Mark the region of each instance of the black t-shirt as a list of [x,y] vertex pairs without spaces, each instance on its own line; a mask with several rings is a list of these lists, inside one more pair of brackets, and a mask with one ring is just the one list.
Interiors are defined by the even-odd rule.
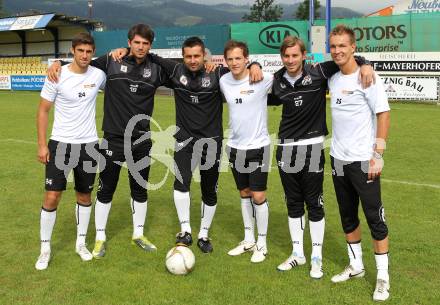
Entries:
[[204,68],[196,72],[190,71],[183,63],[179,63],[173,60],[165,59],[155,55],[151,55],[152,62],[159,64],[166,72],[170,80],[167,86],[174,90],[176,109],[176,124],[178,128],[175,135],[176,139],[181,141],[190,138],[198,139],[203,138],[213,138],[221,142],[223,136],[222,125],[222,112],[223,108],[219,82],[220,77],[230,71],[222,67],[218,67],[210,73],[207,73]]
[[[151,117],[154,105],[154,96],[158,87],[164,85],[168,79],[166,74],[160,66],[152,62],[148,55],[142,63],[138,64],[133,56],[125,56],[120,63],[114,60],[108,55],[104,55],[91,62],[91,65],[104,71],[107,76],[104,98],[104,114],[102,130],[107,134],[119,136],[123,136],[129,121],[135,116],[141,114]],[[134,125],[134,129],[131,138],[138,138],[150,130],[150,119],[143,118]]]
[[282,112],[282,116],[279,129],[279,138],[281,143],[285,143],[327,135],[328,131],[326,123],[326,103],[327,79],[340,70],[333,61],[319,64],[315,66],[307,64],[303,66],[302,76],[292,85],[284,76],[287,68],[283,68],[274,74],[274,80],[272,92],[269,96],[268,105],[283,105]]

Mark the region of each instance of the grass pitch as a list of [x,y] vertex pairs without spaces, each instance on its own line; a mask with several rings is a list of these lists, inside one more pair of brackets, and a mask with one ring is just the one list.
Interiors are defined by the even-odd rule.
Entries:
[[[191,247],[196,256],[196,268],[190,275],[183,277],[174,276],[165,271],[164,260],[166,252],[173,246],[174,236],[179,229],[176,213],[172,199],[172,176],[158,190],[150,191],[146,235],[159,247],[156,254],[144,253],[130,243],[132,228],[127,172],[123,169],[114,199],[107,228],[108,248],[106,257],[101,261],[82,262],[74,251],[76,230],[75,226],[73,186],[70,182],[59,206],[52,242],[52,260],[47,270],[42,272],[34,270],[34,264],[39,254],[39,215],[44,189],[44,167],[36,161],[36,139],[35,116],[39,98],[38,93],[24,92],[0,92],[0,195],[0,304],[371,304],[376,272],[370,235],[362,214],[364,261],[367,273],[365,277],[340,284],[331,283],[330,276],[342,270],[348,260],[331,179],[328,153],[324,189],[326,216],[326,232],[324,244],[324,277],[320,280],[310,279],[308,264],[286,273],[276,272],[276,266],[290,255],[291,247],[282,188],[276,167],[269,175],[268,194],[270,209],[268,240],[269,253],[266,262],[256,265],[250,263],[250,254],[231,258],[225,253],[242,239],[243,233],[238,193],[230,172],[222,172],[220,176],[217,213],[210,232],[215,252],[204,256],[195,245]],[[384,204],[390,231],[390,259],[391,297],[387,304],[439,304],[440,212],[440,173],[438,161],[440,126],[440,107],[432,105],[393,103],[391,115],[392,124],[385,159],[382,187]],[[163,129],[175,123],[173,102],[171,97],[157,96],[153,116]],[[192,182],[191,205],[193,235],[197,235],[200,219],[200,189],[197,182]],[[269,133],[277,133],[280,116],[280,107],[269,109]],[[154,162],[150,174],[151,182],[159,182],[164,176],[167,168],[159,162]],[[92,215],[87,241],[91,250],[94,243],[94,224]],[[305,254],[310,256],[310,237],[307,226],[305,234]],[[97,113],[98,127],[102,121],[102,96],[100,94]],[[225,106],[225,129],[227,125],[227,110]]]

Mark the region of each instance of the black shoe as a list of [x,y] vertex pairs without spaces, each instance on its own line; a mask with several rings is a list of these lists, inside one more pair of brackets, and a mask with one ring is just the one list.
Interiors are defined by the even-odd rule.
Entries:
[[202,252],[207,253],[211,253],[213,251],[213,247],[209,239],[207,238],[201,238],[199,239],[198,240],[197,245],[200,249]]
[[191,246],[193,242],[192,238],[191,233],[187,232],[178,232],[176,236],[176,244],[182,244],[186,246]]

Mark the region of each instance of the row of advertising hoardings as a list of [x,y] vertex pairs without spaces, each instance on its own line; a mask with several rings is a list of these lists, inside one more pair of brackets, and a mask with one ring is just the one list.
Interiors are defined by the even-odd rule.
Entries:
[[[435,38],[440,36],[440,13],[430,13],[428,14],[416,14],[398,15],[383,17],[354,18],[350,19],[332,19],[332,26],[339,24],[344,24],[354,29],[356,37],[357,52],[435,52],[440,51],[440,40]],[[309,40],[308,33],[308,22],[304,21],[283,21],[281,22],[255,23],[243,23],[231,24],[231,38],[247,42],[251,53],[256,54],[271,54],[279,52],[279,48],[284,38],[288,35],[298,36],[308,45]],[[325,20],[316,20],[315,25],[325,25]]]
[[44,84],[45,76],[41,75],[0,75],[0,90],[32,91],[40,91]]

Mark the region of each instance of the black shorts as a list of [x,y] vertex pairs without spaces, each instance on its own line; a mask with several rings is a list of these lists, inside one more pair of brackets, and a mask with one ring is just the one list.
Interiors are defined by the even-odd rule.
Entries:
[[278,146],[276,154],[277,163],[281,180],[283,186],[289,218],[297,218],[301,217],[305,214],[304,203],[306,204],[308,211],[308,219],[315,222],[320,221],[324,217],[323,200],[323,186],[325,157],[322,143],[316,143],[318,144],[294,146]]
[[265,191],[267,187],[268,172],[270,167],[270,146],[267,146],[255,149],[244,150],[240,150],[227,146],[226,148],[231,168],[236,184],[238,190],[242,190],[248,188],[252,191]]
[[219,168],[222,143],[211,138],[204,138],[204,139],[185,141],[176,140],[174,157],[175,167],[175,174],[174,189],[183,192],[189,192],[193,172],[197,166],[199,166],[201,182],[202,199],[205,204],[210,205],[216,204],[217,200],[217,186],[219,174]]
[[111,202],[118,183],[120,173],[123,162],[127,163],[131,198],[141,203],[147,201],[147,183],[149,175],[151,160],[149,156],[152,145],[150,138],[137,143],[137,139],[129,139],[129,141],[124,147],[124,137],[122,136],[105,134],[102,142],[100,146],[101,157],[100,162],[99,187],[97,193],[97,197],[100,202],[105,203]]
[[73,170],[76,191],[82,193],[92,193],[94,182],[96,174],[99,157],[98,142],[95,142],[83,144],[71,144],[50,140],[48,144],[49,154],[49,161],[45,167],[45,189],[48,191],[64,191],[66,188],[68,174]]
[[369,161],[349,162],[342,161],[331,157],[332,170],[332,174],[335,191],[339,207],[340,216],[343,229],[346,234],[353,232],[359,226],[358,209],[360,199],[363,210],[372,235],[373,239],[378,240],[384,240],[388,235],[388,229],[385,220],[384,208],[381,199],[380,177],[372,181],[368,181],[368,165]]

